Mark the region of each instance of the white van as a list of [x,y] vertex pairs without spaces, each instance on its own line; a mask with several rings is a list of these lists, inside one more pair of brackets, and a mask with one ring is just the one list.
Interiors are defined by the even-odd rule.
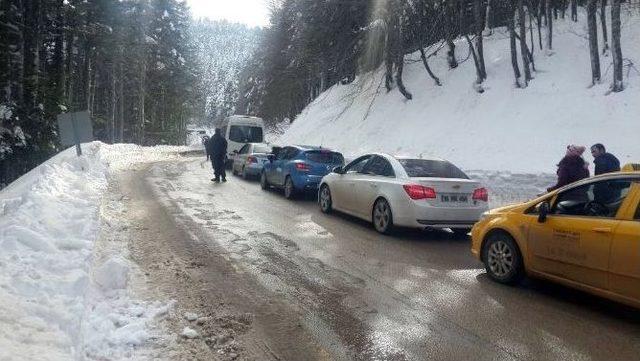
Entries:
[[227,159],[232,160],[236,152],[240,150],[246,143],[264,143],[264,123],[261,118],[243,115],[233,115],[224,119],[219,125],[222,131],[222,133],[228,143],[228,154]]

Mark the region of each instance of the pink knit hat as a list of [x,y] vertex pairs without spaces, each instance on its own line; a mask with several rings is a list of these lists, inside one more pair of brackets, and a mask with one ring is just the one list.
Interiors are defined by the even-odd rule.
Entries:
[[571,156],[582,156],[582,155],[586,149],[584,146],[574,145],[568,145],[567,148],[566,155]]

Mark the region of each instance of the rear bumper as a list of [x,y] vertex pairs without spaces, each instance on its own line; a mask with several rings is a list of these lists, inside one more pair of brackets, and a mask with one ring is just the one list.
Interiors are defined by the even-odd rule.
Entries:
[[437,207],[429,205],[426,201],[411,201],[405,202],[398,202],[401,204],[392,205],[392,209],[394,217],[394,223],[398,225],[419,228],[429,227],[436,228],[472,228],[475,223],[479,220],[481,216],[489,207],[485,204],[474,207]]
[[245,172],[249,175],[259,175],[261,172],[263,168],[263,164],[257,163],[252,163],[248,165],[245,165]]
[[471,229],[477,220],[468,220],[464,221],[454,220],[424,220],[418,219],[417,222],[422,225],[430,227],[441,228],[467,228]]
[[292,180],[296,189],[300,190],[311,191],[317,191],[320,183],[323,177],[324,176],[308,175],[299,175],[294,177],[293,175]]

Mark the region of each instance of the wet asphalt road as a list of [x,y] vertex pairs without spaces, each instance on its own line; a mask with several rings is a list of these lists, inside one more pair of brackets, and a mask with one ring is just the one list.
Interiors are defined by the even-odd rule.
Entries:
[[443,231],[398,230],[393,236],[378,235],[369,223],[339,214],[326,215],[321,213],[312,196],[289,202],[277,190],[262,191],[257,183],[229,175],[229,183],[212,184],[210,169],[201,165],[200,160],[187,159],[178,163],[161,163],[152,167],[147,176],[162,201],[176,213],[180,213],[184,227],[204,232],[208,241],[225,251],[224,257],[241,272],[253,276],[264,289],[264,298],[275,298],[290,305],[319,346],[333,359],[386,360],[640,360],[640,311],[543,281],[527,280],[520,287],[508,287],[494,283],[486,276],[481,264],[469,253],[469,240]]

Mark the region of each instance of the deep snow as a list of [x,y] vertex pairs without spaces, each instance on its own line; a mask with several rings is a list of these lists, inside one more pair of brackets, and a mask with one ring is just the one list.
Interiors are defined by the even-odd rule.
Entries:
[[[444,49],[428,61],[444,86],[437,87],[426,72],[417,54],[408,55],[404,78],[406,87],[413,93],[413,100],[407,101],[395,88],[388,94],[385,89],[382,70],[361,76],[350,85],[335,85],[322,94],[298,116],[285,134],[279,139],[279,143],[314,144],[337,149],[350,158],[369,151],[381,151],[399,155],[432,156],[448,159],[466,170],[477,170],[535,174],[542,173],[553,174],[568,144],[591,145],[600,141],[623,162],[640,161],[640,122],[636,119],[640,113],[640,75],[637,68],[631,69],[623,92],[606,95],[612,78],[611,56],[601,57],[603,83],[590,87],[590,63],[586,35],[586,15],[581,11],[578,23],[560,19],[554,25],[554,53],[548,56],[536,46],[535,55],[537,71],[527,89],[516,89],[510,61],[508,36],[504,29],[497,29],[485,39],[485,56],[488,78],[483,85],[485,92],[480,94],[474,90],[475,71],[472,59],[465,60],[456,70],[449,70]],[[633,17],[623,10],[622,40],[623,56],[640,65],[640,17],[635,9]],[[467,44],[457,41],[457,60],[463,60],[468,55]],[[592,162],[591,156],[585,153],[585,160]]]
[[98,142],[83,145],[84,156],[76,158],[74,147],[65,150],[12,183],[0,192],[0,360],[17,360],[126,359],[132,357],[131,350],[147,341],[147,327],[150,320],[165,313],[170,304],[139,302],[129,296],[128,283],[131,265],[122,249],[96,248],[96,242],[103,231],[101,223],[101,200],[106,189],[108,172],[129,168],[140,162],[164,160],[175,156],[176,148],[168,147],[143,148],[133,145],[108,145]]

